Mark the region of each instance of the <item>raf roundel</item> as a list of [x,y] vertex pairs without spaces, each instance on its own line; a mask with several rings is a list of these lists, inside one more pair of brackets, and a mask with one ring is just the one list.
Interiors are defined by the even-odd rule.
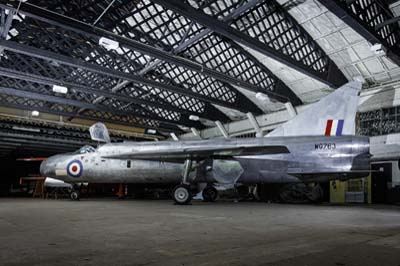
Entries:
[[82,173],[83,169],[82,163],[80,161],[76,160],[72,161],[67,165],[67,171],[68,175],[76,178],[80,177]]

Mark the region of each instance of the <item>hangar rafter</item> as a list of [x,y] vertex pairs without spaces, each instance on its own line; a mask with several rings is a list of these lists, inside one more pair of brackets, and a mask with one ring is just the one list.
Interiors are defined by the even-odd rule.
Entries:
[[360,34],[372,44],[381,44],[386,50],[386,55],[400,67],[400,28],[399,24],[400,19],[395,17],[391,10],[387,1],[379,0],[356,0],[352,1],[340,0],[319,0],[329,11],[333,13],[350,26],[354,30]]
[[0,94],[0,105],[5,107],[14,108],[25,110],[36,111],[68,117],[81,118],[96,121],[100,121],[129,126],[134,126],[144,128],[156,128],[163,131],[170,132],[182,132],[182,130],[176,126],[148,119],[140,119],[131,115],[120,115],[104,111],[88,110],[81,114],[76,114],[76,107],[65,104],[54,103],[48,106],[49,102],[42,100],[32,99],[4,94]]
[[[57,28],[52,27],[46,28],[42,23],[36,22],[31,30],[25,23],[19,23],[15,22],[15,28],[19,33],[15,36],[11,35],[13,40],[29,44],[48,49],[57,53],[72,55],[78,58],[82,58],[94,65],[100,64],[104,69],[111,68],[117,73],[117,70],[125,74],[128,71],[142,67],[126,55],[134,51],[125,51],[120,54],[116,52],[108,52],[103,48],[79,35]],[[170,110],[178,108],[182,110],[182,113],[195,112],[198,116],[210,119],[218,119],[222,121],[229,121],[229,119],[218,110],[207,102],[193,99],[190,89],[184,88],[180,88],[179,84],[176,86],[180,92],[185,92],[185,95],[180,94],[173,90],[163,90],[163,84],[152,82],[159,87],[149,86],[138,86],[137,81],[135,85],[125,86],[123,90],[134,94],[134,97],[140,97],[144,95],[146,99],[141,100],[149,100],[148,105],[152,105],[154,101],[164,105],[163,109]],[[104,87],[106,83],[97,82],[94,78],[86,78],[83,85],[92,86],[97,83],[97,86]],[[224,103],[224,101],[220,101],[222,104],[234,108],[230,103]],[[241,111],[252,110],[251,108],[245,108]],[[66,77],[61,77],[57,76],[56,78],[61,80]],[[30,37],[34,32],[35,38]],[[69,35],[71,39],[64,37]],[[212,97],[204,97],[208,100]],[[146,56],[138,55],[142,58]],[[28,64],[29,60],[25,62]]]
[[[13,69],[8,64],[8,68],[0,67],[0,76],[9,77],[50,86],[56,85],[61,86],[66,86],[66,87],[76,91],[90,93],[96,95],[101,95],[100,97],[114,98],[121,101],[130,102],[143,105],[152,106],[170,111],[177,112],[187,115],[197,115],[206,118],[211,119],[211,115],[203,116],[205,113],[196,110],[190,111],[177,107],[165,101],[158,100],[150,97],[140,97],[140,94],[135,94],[127,88],[119,91],[120,92],[115,92],[99,89],[98,86],[94,87],[83,85],[73,81],[66,81],[61,78],[57,78],[46,77],[37,73],[34,73],[34,69],[30,69],[29,73]],[[149,94],[148,91],[143,91],[142,94]],[[213,119],[219,114],[214,114]],[[13,61],[18,60],[14,56]],[[220,118],[224,121],[224,117]]]
[[[257,107],[254,104],[231,87],[229,88],[219,81],[209,77],[209,74],[205,68],[199,64],[191,61],[174,56],[164,52],[159,49],[112,33],[102,29],[96,28],[81,22],[76,21],[50,11],[25,3],[21,5],[20,11],[32,18],[43,21],[62,28],[74,31],[80,34],[86,38],[93,38],[97,41],[102,36],[108,36],[118,40],[124,53],[128,53],[137,57],[137,53],[141,54],[139,60],[130,58],[130,61],[140,62],[143,66],[152,58],[149,58],[148,54],[159,57],[165,57],[168,61],[186,68],[193,69],[202,80],[205,77],[211,81],[211,83],[216,83],[216,90],[220,91],[221,90],[231,91],[236,95],[234,99],[233,103],[225,103],[225,107],[235,109],[244,112],[248,112],[261,113],[261,110]],[[186,93],[188,97],[197,98],[198,94],[202,92],[202,96],[207,95],[206,100],[208,102],[219,104],[224,101],[217,102],[213,102],[213,94],[207,94],[200,89],[202,88],[197,88],[198,93],[194,92],[189,88]],[[3,4],[2,4],[2,8],[11,8]],[[108,58],[108,61],[115,62],[110,59]],[[97,59],[101,59],[98,55]]]
[[[338,87],[348,81],[345,76],[312,38],[301,26],[298,22],[294,19],[274,0],[262,2],[243,13],[230,24],[226,23],[222,19],[224,13],[228,12],[233,6],[227,6],[224,1],[209,1],[206,5],[202,5],[202,1],[158,0],[151,0],[194,21],[241,44],[251,48],[278,61],[326,84],[334,87]],[[233,1],[235,4],[239,1]]]
[[[53,137],[61,140],[70,141],[74,141],[80,145],[84,145],[91,141],[91,138],[88,130],[88,126],[82,127],[81,125],[80,127],[71,125],[61,124],[58,125],[54,123],[28,120],[24,120],[15,118],[8,118],[1,116],[0,119],[0,128],[1,132],[13,133],[17,132],[22,133],[26,132],[33,136],[44,136]],[[139,137],[117,134],[112,130],[109,131],[111,140],[114,142],[119,142],[129,140],[140,140],[145,139]]]
[[[231,80],[219,79],[254,92],[261,92],[267,94],[273,99],[283,102],[291,101],[293,105],[298,105],[302,103],[300,99],[280,80],[268,69],[249,53],[233,42],[214,33],[210,29],[201,27],[192,21],[184,20],[182,16],[176,14],[170,15],[170,10],[165,10],[160,6],[149,1],[143,1],[141,7],[129,12],[123,12],[120,8],[116,7],[107,12],[107,19],[111,18],[115,21],[113,25],[108,26],[109,23],[104,23],[104,27],[115,28],[118,34],[132,38],[139,32],[141,37],[144,33],[147,36],[151,35],[151,39],[157,38],[159,40],[156,44],[150,43],[158,46],[170,54],[182,56],[182,57],[201,64],[206,75],[210,74],[207,69],[212,69],[214,74],[219,73],[224,73],[238,80]],[[223,20],[228,23],[241,14],[261,2],[261,0],[252,0],[247,2],[245,1],[235,7],[223,17]],[[171,63],[158,59],[149,63],[145,68],[140,71],[140,74],[144,75],[150,71],[155,70],[166,71],[165,68],[171,69]],[[177,30],[166,30],[161,33],[159,29],[163,25],[157,25],[157,18],[167,16],[166,28],[178,28],[185,33],[180,35]],[[174,65],[173,71],[179,67]],[[249,85],[243,84],[245,80]],[[179,27],[173,24],[181,24]]]
[[[51,78],[69,78],[66,80],[78,82],[89,78],[93,78],[97,74],[101,74],[95,79],[98,85],[110,83],[112,80],[125,79],[136,80],[138,83],[136,76],[95,65],[57,54],[32,47],[15,43],[15,42],[6,41],[2,40],[0,45],[7,50],[11,57],[9,58],[7,63],[5,58],[2,62],[3,67],[11,67],[20,53],[36,59],[24,59],[21,63],[17,64],[19,68],[23,67],[29,69],[29,72],[35,72],[36,70]],[[173,85],[163,85],[157,82],[140,78],[145,85],[162,89],[166,86],[172,91],[177,90],[186,94],[185,90]],[[59,65],[65,66],[63,68],[51,66],[51,64],[55,64],[56,61],[59,67]],[[169,121],[184,125],[186,123],[180,123],[177,119]],[[193,126],[193,121],[189,121],[185,118],[181,121],[186,121]],[[176,113],[176,116],[182,117],[180,113]],[[161,121],[163,118],[162,114],[160,114]],[[218,113],[216,113],[214,117],[218,117]],[[84,69],[85,73],[82,73],[82,69]],[[202,127],[199,123],[197,126]],[[98,78],[102,76],[102,80]],[[72,72],[74,75],[70,76]],[[153,106],[151,109],[155,110]]]
[[0,80],[0,93],[18,97],[24,97],[36,100],[40,100],[52,103],[70,105],[79,108],[84,108],[98,111],[111,113],[116,115],[127,116],[131,115],[143,119],[149,119],[169,124],[180,124],[193,127],[199,127],[198,122],[186,120],[177,114],[171,113],[170,114],[171,119],[166,119],[158,116],[142,106],[137,105],[133,105],[128,102],[124,102],[118,101],[112,98],[108,98],[102,103],[93,104],[92,101],[96,96],[91,93],[87,93],[78,92],[67,97],[55,96],[53,95],[51,87],[45,85],[2,77]]

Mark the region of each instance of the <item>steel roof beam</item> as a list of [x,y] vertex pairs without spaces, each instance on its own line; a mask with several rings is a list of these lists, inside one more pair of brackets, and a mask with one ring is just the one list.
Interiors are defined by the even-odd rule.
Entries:
[[[141,128],[147,127],[152,129],[152,126],[148,126],[132,122],[121,121],[107,118],[88,115],[86,114],[77,114],[73,112],[54,110],[47,108],[35,106],[31,106],[26,104],[16,103],[5,101],[0,101],[0,105],[6,107],[19,109],[33,111],[35,110],[39,112],[63,116],[70,117],[85,119],[96,121],[100,121],[127,126],[133,126]],[[175,132],[180,133],[183,131],[176,126],[171,125],[162,123],[156,128],[162,131],[171,132]]]
[[[274,97],[273,92],[262,90],[257,91],[267,94],[273,98],[279,101],[283,102],[290,101],[293,105],[297,106],[302,104],[301,100],[294,92],[290,90],[284,82],[274,76],[276,83],[274,90],[277,97],[278,98]],[[183,51],[187,48],[213,32],[210,28],[206,28],[194,36],[187,40],[182,41],[179,45],[171,50],[170,53],[177,54]],[[241,14],[255,6],[265,0],[250,0],[244,3],[236,9],[235,9],[228,15],[221,20],[229,24],[230,22]],[[265,72],[269,73],[272,72],[268,69],[253,56],[248,52],[244,50],[241,46],[234,47],[239,50],[248,57],[254,62],[261,66]],[[154,69],[164,61],[159,59],[153,62],[140,71],[138,75],[143,75],[150,71]]]
[[50,147],[46,146],[46,143],[37,144],[27,143],[26,142],[22,143],[17,143],[4,141],[0,141],[0,146],[6,145],[6,148],[4,148],[0,147],[0,151],[3,153],[10,153],[14,151],[22,151],[26,150],[35,151],[45,151],[62,152],[66,152],[76,150],[80,147],[61,147],[63,146],[57,147]]
[[[399,66],[400,66],[400,28],[397,22],[391,23],[396,20],[393,13],[390,10],[389,5],[386,1],[376,0],[371,0],[369,4],[364,0],[360,6],[359,0],[355,0],[350,2],[337,0],[319,0],[329,11],[333,13],[342,20],[355,31],[365,38],[369,42],[372,44],[381,44],[385,47],[387,56]],[[380,24],[376,25],[377,20]],[[364,6],[368,4],[368,8]]]
[[197,9],[180,0],[152,0],[152,1],[184,16],[228,38],[239,43],[255,50],[284,64],[304,74],[333,87],[339,87],[348,81],[343,74],[331,60],[328,68],[328,72],[326,73],[319,72],[307,66],[285,54],[272,48],[264,43],[239,30],[232,27],[228,24],[204,13],[203,10]]
[[[4,0],[0,0],[0,7],[7,9],[16,10],[19,4],[19,13],[23,14],[50,24],[70,30],[81,34],[88,35],[98,40],[102,37],[107,37],[116,40],[123,46],[129,49],[158,58],[162,60],[191,70],[227,83],[239,86],[254,92],[262,92],[268,94],[277,100],[285,101],[289,100],[286,97],[272,92],[263,90],[257,86],[252,84],[207,67],[203,65],[185,58],[171,54],[162,50],[132,39],[127,38],[103,29],[88,24],[39,7],[26,2],[19,2],[17,3]],[[188,96],[201,99],[192,94],[188,95]],[[211,102],[211,98],[203,99],[203,100]],[[225,107],[236,109],[236,108],[227,106]],[[215,102],[214,102],[212,103],[223,105]],[[136,80],[130,80],[134,82]]]
[[[46,113],[51,114],[68,117],[72,117],[77,118],[91,120],[95,122],[102,121],[100,122],[105,122],[113,124],[128,126],[132,126],[140,128],[153,128],[153,127],[140,124],[133,122],[129,122],[116,120],[103,117],[99,119],[99,117],[85,114],[77,114],[73,112],[53,110],[47,108],[35,107],[23,104],[13,103],[8,102],[0,101],[0,105],[6,107],[32,111],[36,110],[42,113]],[[175,132],[182,133],[183,131],[178,127],[167,124],[162,124],[156,128],[161,131],[170,132]]]
[[8,15],[5,14],[5,10],[3,8],[1,11],[1,15],[0,32],[0,38],[5,39],[6,39],[7,36],[9,32],[12,22],[14,14],[14,10],[10,11]]
[[59,139],[60,138],[46,137],[40,136],[40,134],[34,135],[30,135],[24,134],[14,131],[14,133],[8,132],[4,132],[4,130],[0,130],[0,137],[6,138],[4,137],[11,138],[22,139],[34,141],[49,141],[49,145],[56,145],[61,144],[65,146],[72,146],[76,147],[77,146],[81,146],[85,145],[89,143],[89,141],[87,142],[76,141]]
[[[27,117],[15,115],[9,115],[0,113],[0,130],[11,130],[15,126],[17,127],[37,129],[50,135],[73,140],[89,140],[90,138],[89,126],[86,126],[82,124],[71,124],[60,121],[48,120],[35,119],[31,119]],[[110,127],[109,131],[112,142],[116,142],[122,140],[130,140],[134,141],[141,140],[150,140],[154,138],[146,138],[146,136],[137,132],[131,132],[116,130]]]
[[33,57],[55,62],[73,67],[87,70],[95,73],[112,77],[119,79],[132,81],[132,82],[149,86],[156,88],[165,90],[187,96],[233,109],[245,112],[248,108],[231,104],[221,100],[212,98],[207,96],[195,93],[189,90],[174,86],[165,84],[144,78],[138,75],[128,73],[89,63],[77,59],[47,51],[10,41],[0,40],[0,47],[2,47],[6,50],[27,55]]
[[124,111],[95,104],[83,102],[66,98],[42,94],[29,91],[24,91],[16,89],[0,86],[0,93],[12,96],[44,101],[59,104],[64,104],[72,106],[79,108],[91,109],[92,110],[106,112],[118,115],[125,116],[133,116],[141,118],[154,120],[173,125],[180,124],[187,126],[197,127],[201,127],[198,122],[190,121],[184,122],[180,121],[176,121],[168,120],[152,115],[133,114],[128,111]]
[[159,107],[159,108],[171,111],[178,112],[182,114],[191,115],[196,115],[208,119],[213,119],[209,116],[205,117],[203,113],[193,112],[183,109],[179,108],[168,103],[162,103],[140,99],[139,98],[108,91],[96,89],[92,87],[87,86],[71,82],[62,81],[60,80],[37,75],[29,73],[22,72],[17,70],[9,69],[0,67],[0,76],[3,76],[11,78],[19,79],[50,86],[54,85],[65,86],[72,89],[85,93],[91,93],[109,98],[120,100],[125,102],[129,102],[151,106]]
[[[61,143],[55,143],[54,140],[50,139],[38,141],[30,140],[32,139],[27,139],[22,137],[12,136],[4,136],[4,134],[0,133],[0,140],[4,142],[17,143],[26,144],[30,143],[33,144],[42,145],[46,147],[53,147],[57,148],[60,147],[64,147],[74,149],[81,147],[81,145],[72,145]],[[52,143],[48,142],[50,141],[54,141]]]
[[[182,42],[176,47],[172,49],[171,53],[174,54],[181,52],[191,45],[202,39],[204,37],[213,32],[210,28],[206,28],[191,38]],[[223,19],[224,22],[228,22],[228,23],[237,16],[249,9],[253,7],[263,0],[251,0],[246,3],[245,3],[241,6],[225,17]],[[160,59],[155,61],[140,71],[140,74],[143,75],[149,71],[153,69],[161,63],[165,61]]]

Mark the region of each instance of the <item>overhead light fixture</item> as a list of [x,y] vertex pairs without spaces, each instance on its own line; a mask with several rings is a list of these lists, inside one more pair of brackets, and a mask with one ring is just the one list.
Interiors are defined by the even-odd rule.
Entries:
[[68,90],[68,88],[63,86],[53,85],[53,92],[65,94],[67,94]]
[[105,49],[110,50],[117,50],[119,47],[119,42],[115,41],[111,39],[109,39],[105,37],[101,37],[99,40],[99,45],[103,46]]
[[38,117],[40,114],[40,112],[36,110],[35,110],[31,112],[31,116],[34,117]]
[[190,132],[190,128],[185,126],[179,125],[178,124],[178,128],[179,128],[184,131],[186,132]]
[[189,118],[189,120],[195,121],[199,121],[200,120],[199,116],[194,115],[190,115]]
[[366,81],[364,77],[360,75],[361,76],[356,76],[352,79],[355,81],[357,81],[363,84],[367,82]]
[[255,96],[258,100],[265,101],[269,101],[269,98],[266,94],[259,92],[258,93],[257,92]]
[[371,53],[372,51],[375,55],[380,56],[384,56],[386,55],[386,51],[385,47],[381,44],[378,43],[373,45],[370,47]]
[[153,134],[153,135],[157,133],[158,132],[154,129],[147,129],[146,132],[148,134]]

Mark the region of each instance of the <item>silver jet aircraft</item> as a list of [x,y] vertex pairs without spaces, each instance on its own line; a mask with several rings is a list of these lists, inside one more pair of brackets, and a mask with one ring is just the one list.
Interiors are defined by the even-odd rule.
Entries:
[[188,204],[192,199],[192,185],[198,183],[208,183],[202,193],[205,200],[212,201],[217,198],[217,191],[212,184],[247,184],[309,182],[318,182],[336,179],[344,180],[368,175],[370,158],[368,137],[354,136],[355,128],[355,118],[359,96],[362,85],[358,82],[350,82],[312,105],[295,117],[277,128],[263,138],[237,139],[221,139],[178,141],[110,143],[102,145],[96,149],[86,146],[74,153],[62,154],[51,157],[41,164],[41,174],[46,177],[51,177],[70,183],[92,182],[99,183],[165,183],[178,184],[172,194],[176,204]]

